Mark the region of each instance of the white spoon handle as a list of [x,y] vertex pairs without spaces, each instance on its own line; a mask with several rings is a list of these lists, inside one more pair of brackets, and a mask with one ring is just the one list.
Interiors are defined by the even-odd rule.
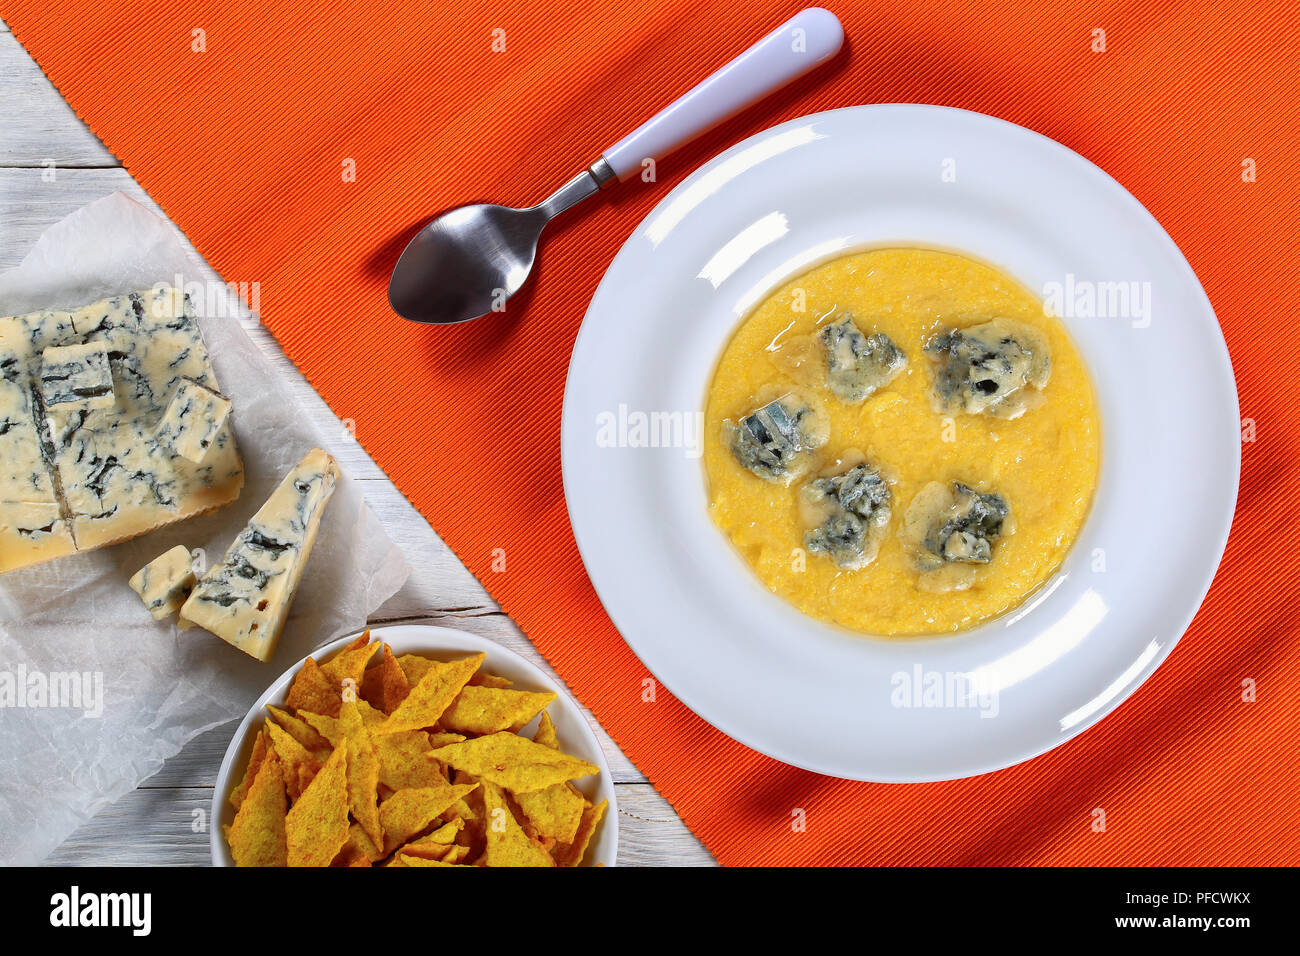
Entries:
[[606,151],[602,157],[621,181],[640,174],[647,160],[657,160],[831,58],[842,46],[843,30],[838,18],[828,10],[814,7],[803,10]]

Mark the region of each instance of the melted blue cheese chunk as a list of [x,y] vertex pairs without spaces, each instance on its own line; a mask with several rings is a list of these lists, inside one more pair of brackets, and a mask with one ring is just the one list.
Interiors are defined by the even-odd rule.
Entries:
[[759,397],[760,405],[737,422],[724,422],[724,439],[738,463],[760,478],[770,481],[788,483],[808,471],[814,460],[814,453],[827,442],[829,430],[827,420],[810,397],[792,389],[776,397]]
[[860,403],[898,376],[907,365],[907,357],[888,336],[880,332],[867,335],[860,330],[851,316],[847,315],[839,321],[824,326],[817,334],[825,353],[828,386],[834,395],[845,402]]
[[50,346],[43,350],[40,377],[42,396],[47,410],[63,406],[76,406],[88,408],[108,408],[114,405],[114,388],[109,363],[107,346],[102,342],[85,342],[64,346]]
[[43,449],[34,408],[34,397],[26,385],[0,378],[0,573],[72,553],[75,545],[53,483],[52,469]]
[[181,379],[155,431],[155,441],[167,445],[193,463],[201,463],[211,449],[231,409],[230,401],[216,392],[190,379]]
[[840,569],[858,570],[872,562],[877,555],[891,516],[891,494],[888,483],[880,472],[860,462],[841,474],[817,478],[804,487],[801,510],[805,523],[810,526],[805,535],[805,545],[810,553],[827,555]]
[[140,597],[146,608],[156,620],[162,620],[178,611],[185,601],[196,582],[189,550],[182,545],[178,545],[153,560],[129,579],[129,585]]
[[943,413],[987,414],[995,418],[1015,419],[1043,401],[1042,392],[1050,377],[1050,356],[1046,342],[1037,332],[1019,323],[997,318],[986,323],[937,335],[924,347],[935,368],[934,396],[936,409]]
[[921,489],[909,505],[899,537],[921,573],[923,589],[935,591],[963,589],[973,583],[975,566],[989,563],[994,555],[993,549],[1000,537],[1015,530],[1009,505],[1000,494],[981,492],[961,482],[944,483],[932,482]]
[[325,507],[335,488],[339,470],[333,458],[320,449],[313,449],[294,467],[235,540],[221,562],[215,566],[199,581],[181,610],[181,620],[198,625],[259,660],[266,661],[272,655],[310,555]]

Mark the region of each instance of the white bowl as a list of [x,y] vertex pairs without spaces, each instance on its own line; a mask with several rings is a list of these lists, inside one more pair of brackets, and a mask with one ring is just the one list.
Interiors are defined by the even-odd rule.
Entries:
[[[1139,686],[1170,653],[1206,593],[1222,553],[1234,510],[1240,458],[1238,400],[1228,354],[1210,303],[1176,245],[1137,200],[1101,170],[1055,141],[988,116],[937,107],[895,105],[852,108],[803,117],[765,131],[720,155],[685,179],[639,225],[613,261],[591,302],[574,348],[564,400],[562,446],[564,489],[578,547],[597,592],[623,637],[648,668],[683,703],[732,738],[781,761],[833,776],[897,783],[955,778],[1007,767],[1057,746],[1102,719]],[[1150,283],[1151,317],[1063,318],[1094,375],[1102,419],[1102,462],[1092,510],[1060,572],[1013,613],[956,636],[890,641],[855,635],[818,623],[767,591],[709,518],[703,468],[679,447],[611,447],[600,426],[621,413],[700,415],[713,368],[742,317],[776,287],[819,262],[861,248],[902,245],[957,250],[1002,267],[1036,292],[1069,279]],[[920,701],[893,693],[920,674],[923,680],[960,681],[997,691],[997,709]]]
[[[573,782],[593,804],[608,799],[608,807],[590,847],[585,865],[615,866],[618,839],[615,789],[606,758],[587,720],[571,696],[535,666],[512,651],[488,639],[454,629],[422,625],[397,625],[371,629],[371,639],[386,642],[395,654],[416,653],[440,658],[465,656],[481,652],[487,654],[482,668],[510,680],[521,690],[555,692],[557,698],[548,707],[562,750],[600,767],[599,774]],[[278,677],[256,702],[241,723],[227,749],[218,774],[211,813],[210,842],[214,866],[235,866],[222,827],[233,822],[234,810],[227,798],[237,776],[242,777],[255,737],[249,730],[268,715],[267,704],[283,706],[289,685],[307,658],[303,658]],[[310,655],[319,662],[356,638],[353,633],[322,646]],[[530,738],[539,717],[521,731]]]

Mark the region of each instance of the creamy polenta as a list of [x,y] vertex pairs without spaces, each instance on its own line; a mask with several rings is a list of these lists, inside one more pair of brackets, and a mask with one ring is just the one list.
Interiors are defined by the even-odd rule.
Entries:
[[[722,354],[707,394],[705,459],[711,516],[768,588],[816,619],[872,635],[900,636],[959,631],[1013,609],[1055,572],[1076,538],[1091,502],[1098,472],[1100,432],[1095,396],[1087,369],[1064,327],[1027,288],[995,268],[953,253],[899,247],[848,255],[811,270],[778,289],[744,320]],[[996,319],[1046,345],[1051,371],[1031,401],[1019,402],[1012,413],[970,413],[936,398],[936,366],[923,349],[945,333],[984,325]],[[1011,512],[983,562],[962,564],[957,586],[937,587],[900,536],[909,504],[934,482],[996,494]],[[885,529],[872,537],[860,568],[808,547],[810,483],[845,474],[888,482],[889,512],[872,511]],[[803,467],[783,480],[764,480],[758,463],[743,467],[734,451],[738,422],[781,394],[790,395],[785,412],[798,405],[818,427]],[[832,387],[834,333],[822,330],[851,316],[862,333],[898,349],[877,379]],[[846,471],[865,461],[871,470]]]

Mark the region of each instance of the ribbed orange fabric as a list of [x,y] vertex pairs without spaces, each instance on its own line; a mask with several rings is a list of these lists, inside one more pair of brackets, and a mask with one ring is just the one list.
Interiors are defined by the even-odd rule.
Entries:
[[[556,224],[542,252],[535,284],[500,317],[449,329],[413,326],[389,312],[386,277],[410,232],[438,209],[476,199],[527,205],[799,7],[788,0],[471,2],[467,0],[208,0],[0,0],[0,14],[74,107],[227,281],[260,283],[263,318],[314,385],[397,483],[723,863],[1200,864],[1299,863],[1300,658],[1293,600],[1300,577],[1291,542],[1299,489],[1295,223],[1300,213],[1295,144],[1300,140],[1300,11],[1285,0],[1184,0],[1180,3],[893,0],[836,6],[850,41],[833,64],[659,164],[659,184],[627,183]],[[1219,578],[1191,630],[1162,669],[1112,717],[1055,752],[999,774],[945,784],[887,787],[826,779],[772,762],[723,737],[662,691],[654,704],[640,700],[645,671],[604,615],[577,556],[562,496],[558,443],[562,391],[572,340],[597,281],[632,226],[686,173],[724,146],[776,122],[825,108],[887,100],[929,102],[985,111],[1057,138],[1108,170],[1152,210],[1187,254],[1217,308],[1236,367],[1244,415],[1255,420],[1259,439],[1246,445],[1237,522]],[[506,549],[506,572],[490,570],[495,548]],[[1257,681],[1258,701],[1242,702],[1244,680]],[[1243,160],[1256,161],[1257,182],[1242,182]],[[806,831],[791,830],[794,808],[807,811]],[[1106,810],[1106,832],[1092,832],[1095,807]],[[1105,52],[1093,52],[1094,30],[1105,30]]]

